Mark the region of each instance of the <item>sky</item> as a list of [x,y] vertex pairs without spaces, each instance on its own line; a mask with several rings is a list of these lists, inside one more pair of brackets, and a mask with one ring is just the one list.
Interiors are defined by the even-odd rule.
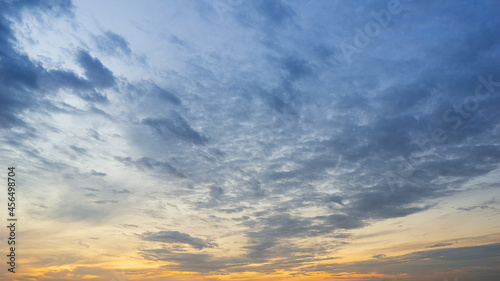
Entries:
[[[7,183],[8,167],[16,167],[16,273],[8,272],[8,228],[0,230],[1,280],[190,281],[318,280],[495,281],[500,277],[500,93],[500,3],[496,1],[413,1],[407,0],[343,1],[226,0],[160,1],[77,0],[71,1],[0,1],[0,153],[3,183]],[[0,199],[0,219],[7,223],[7,190],[5,184]]]

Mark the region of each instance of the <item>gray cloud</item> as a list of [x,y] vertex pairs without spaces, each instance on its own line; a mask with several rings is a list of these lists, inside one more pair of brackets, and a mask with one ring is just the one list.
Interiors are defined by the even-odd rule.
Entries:
[[94,201],[93,203],[100,204],[115,203],[117,203],[120,201],[114,200],[96,200],[98,201]]
[[168,172],[166,173],[182,178],[186,176],[180,172],[174,167],[170,164],[166,162],[159,161],[146,157],[141,158],[134,161],[131,157],[123,157],[115,156],[114,159],[125,164],[134,166],[141,169],[150,170],[154,168],[158,168],[162,170]]
[[107,175],[107,174],[102,172],[98,172],[94,170],[92,170],[91,173],[91,175],[96,176],[98,176],[103,177]]
[[36,89],[38,85],[38,73],[41,69],[30,61],[26,55],[17,52],[12,43],[15,39],[11,26],[12,22],[7,18],[5,10],[10,9],[16,13],[20,13],[21,8],[14,8],[4,2],[0,7],[5,12],[0,14],[0,45],[2,49],[0,56],[1,61],[0,66],[0,102],[2,109],[0,116],[0,126],[7,128],[14,126],[27,126],[18,116],[18,113],[37,104],[32,98],[31,90]]
[[79,63],[84,69],[87,77],[95,86],[99,88],[106,87],[110,87],[115,85],[115,79],[112,72],[102,64],[100,60],[96,58],[91,57],[87,51],[80,50],[77,55],[77,59]]
[[466,211],[472,211],[478,209],[488,209],[491,207],[487,206],[473,206],[469,207],[461,207],[457,208],[457,210]]
[[164,249],[154,249],[152,250],[142,250],[140,253],[145,259],[167,261],[176,263],[176,265],[165,266],[166,269],[171,270],[173,269],[200,272],[212,272],[228,268],[235,265],[241,264],[243,262],[229,258],[215,258],[209,254],[187,253],[177,253]]
[[218,247],[216,243],[212,243],[199,238],[190,236],[189,234],[183,233],[176,231],[160,231],[158,232],[147,232],[140,235],[143,240],[150,241],[166,243],[173,243],[186,244],[191,246],[196,249],[200,250],[204,248],[211,248]]
[[181,115],[177,113],[173,113],[169,118],[159,118],[161,119],[146,118],[141,123],[150,127],[156,131],[161,137],[166,138],[176,137],[184,141],[187,141],[197,145],[201,145],[205,144],[208,140],[207,138],[198,132],[191,128],[189,124]]
[[377,259],[381,259],[386,258],[386,255],[384,254],[376,254],[378,255],[373,255],[373,258]]
[[[388,1],[310,3],[270,1],[228,3],[223,19],[235,24],[232,30],[221,25],[214,8],[203,17],[204,31],[216,31],[221,42],[172,27],[163,43],[176,46],[175,56],[166,58],[173,63],[146,70],[148,61],[137,68],[152,80],[133,82],[113,74],[113,65],[106,65],[86,46],[76,51],[76,63],[83,69],[84,78],[68,69],[49,69],[17,48],[13,22],[21,20],[22,11],[72,16],[71,2],[0,2],[0,125],[6,133],[0,150],[16,160],[22,154],[35,175],[54,170],[64,176],[69,190],[77,189],[80,176],[103,185],[84,194],[92,205],[66,203],[50,214],[65,220],[98,222],[110,217],[121,204],[114,196],[138,196],[125,181],[121,187],[107,186],[107,174],[96,168],[119,163],[136,168],[138,173],[154,172],[157,180],[170,188],[154,194],[170,193],[177,197],[157,197],[158,202],[179,200],[203,216],[210,215],[210,227],[221,227],[221,222],[233,222],[243,229],[245,255],[228,259],[205,253],[177,252],[171,249],[140,250],[144,259],[174,261],[173,269],[207,272],[219,270],[245,271],[248,263],[261,263],[253,269],[260,272],[271,272],[278,268],[294,268],[314,259],[313,249],[298,245],[287,248],[294,239],[333,238],[332,248],[347,247],[345,239],[356,239],[349,232],[381,220],[404,217],[434,208],[441,198],[455,194],[498,169],[500,154],[498,124],[500,120],[498,87],[487,99],[478,101],[477,109],[459,113],[456,108],[476,91],[479,75],[500,81],[500,73],[497,68],[499,39],[495,32],[500,28],[495,2],[467,3],[431,2],[432,9],[421,3],[402,1],[404,9],[349,65],[343,64],[342,51],[335,47],[371,19],[370,11],[384,9]],[[472,272],[475,265],[495,269],[497,244],[472,247],[436,249],[395,257],[374,253],[373,260],[346,264],[328,264],[308,269],[336,273],[351,270],[358,273],[417,274],[463,267]],[[146,241],[186,245],[199,250],[217,247],[215,243],[177,231],[144,232],[140,237]],[[93,38],[102,53],[126,59],[135,54],[128,35],[120,35],[110,30]],[[52,135],[71,140],[67,154],[87,155],[67,163],[52,156]],[[78,143],[56,121],[64,116],[76,121],[85,133]],[[464,212],[496,210],[487,204],[470,203],[455,210]],[[443,144],[429,143],[434,128],[442,128],[447,138]],[[104,161],[94,169],[79,176],[78,168],[95,166],[89,161]],[[61,101],[66,97],[77,97],[80,107]],[[313,207],[322,214],[306,217],[303,212]],[[212,4],[193,4],[199,14]],[[431,242],[429,248],[446,247],[452,244]],[[442,117],[450,109],[452,122]],[[385,176],[389,171],[392,175],[389,183]]]
[[314,268],[304,269],[306,270],[340,272],[355,272],[359,274],[373,273],[388,274],[393,275],[397,274],[422,275],[433,274],[437,272],[452,272],[458,268],[465,274],[473,273],[484,277],[479,280],[493,280],[499,271],[490,271],[486,270],[481,273],[476,271],[476,267],[488,267],[492,268],[499,256],[498,252],[500,244],[487,244],[489,245],[440,249],[414,252],[409,254],[399,256],[387,257],[370,260],[339,265],[334,263],[327,265],[321,265]]
[[453,243],[439,243],[426,247],[428,248],[432,248],[441,247],[453,245]]
[[83,148],[77,146],[71,145],[70,148],[74,151],[80,154],[87,155],[87,150]]
[[100,50],[109,54],[115,55],[119,55],[121,53],[127,55],[131,55],[131,50],[129,44],[126,39],[122,36],[115,33],[111,31],[106,31],[105,33],[95,38],[97,45]]

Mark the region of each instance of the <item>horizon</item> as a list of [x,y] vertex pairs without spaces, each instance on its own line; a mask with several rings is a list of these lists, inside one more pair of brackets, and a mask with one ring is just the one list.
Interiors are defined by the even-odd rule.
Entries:
[[167,281],[225,280],[230,281],[270,280],[500,281],[500,125],[500,36],[500,3],[493,1],[423,1],[399,0],[355,1],[254,1],[232,0],[161,1],[76,0],[70,1],[0,1],[0,127],[4,185],[0,213],[7,227],[0,234],[2,261],[0,279],[24,281],[75,280],[115,281],[136,280]]

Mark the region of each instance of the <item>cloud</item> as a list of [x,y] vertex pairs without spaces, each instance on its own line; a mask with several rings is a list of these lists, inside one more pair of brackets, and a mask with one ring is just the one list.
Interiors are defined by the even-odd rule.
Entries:
[[379,254],[371,256],[375,259],[381,259],[386,258],[386,255],[384,254]]
[[155,130],[156,133],[161,137],[167,139],[174,137],[184,141],[190,142],[196,145],[204,145],[208,140],[207,138],[198,132],[191,128],[188,122],[178,113],[174,112],[170,116],[169,118],[146,118],[141,123]]
[[121,190],[113,190],[113,193],[118,194],[130,194],[131,192],[129,190],[125,189]]
[[[283,257],[284,253],[280,249],[289,243],[291,238],[303,238],[318,237],[327,234],[332,234],[341,229],[350,229],[362,227],[363,223],[359,219],[348,217],[344,215],[333,215],[326,218],[322,217],[310,218],[294,217],[284,213],[277,213],[271,212],[271,215],[260,218],[255,221],[245,221],[241,224],[248,226],[251,230],[246,233],[249,245],[244,247],[247,251],[246,256],[252,260],[262,262],[271,260],[279,257]],[[296,246],[294,252],[303,253],[311,250]],[[336,236],[341,239],[347,237],[344,235]],[[341,245],[334,245],[331,247],[338,247]]]
[[360,219],[355,217],[356,216],[352,216],[337,214],[327,216],[326,223],[331,224],[332,224],[334,228],[339,229],[353,229],[360,228],[365,225]]
[[121,54],[130,55],[132,51],[131,52],[130,45],[124,37],[113,32],[108,30],[103,34],[95,38],[98,47],[101,51],[112,55],[116,55]]
[[255,1],[253,3],[257,12],[264,18],[266,23],[273,25],[278,25],[283,24],[286,20],[290,20],[293,17],[294,13],[293,9],[292,9],[286,5],[281,1]]
[[453,245],[453,243],[439,243],[426,247],[429,248],[443,247],[446,246]]
[[187,43],[186,42],[182,40],[178,37],[174,35],[171,35],[169,38],[169,42],[182,46],[187,47]]
[[294,57],[286,57],[288,58],[284,58],[281,62],[282,66],[286,71],[288,74],[289,78],[293,81],[299,79],[299,78],[308,76],[312,74],[312,70],[307,61]]
[[15,1],[6,3],[2,3],[1,9],[5,12],[2,14],[8,15],[14,17],[18,20],[22,12],[28,10],[36,15],[38,13],[45,13],[55,17],[66,16],[74,17],[73,11],[74,7],[73,2],[69,1],[53,0],[51,1],[42,2],[34,1]]
[[[33,178],[56,171],[65,180],[60,188],[44,181],[45,192],[65,203],[46,211],[50,219],[98,224],[123,211],[117,195],[152,207],[179,201],[196,215],[171,219],[179,220],[179,231],[145,232],[138,237],[145,241],[164,243],[164,248],[139,250],[144,259],[171,261],[170,269],[209,272],[218,270],[268,272],[281,269],[296,269],[319,258],[323,261],[310,271],[404,274],[463,268],[472,272],[475,265],[495,269],[497,245],[451,248],[451,243],[430,242],[426,250],[398,256],[372,251],[373,259],[355,263],[334,263],[305,242],[318,238],[333,249],[346,248],[357,238],[356,230],[382,220],[405,217],[426,211],[432,211],[445,197],[485,185],[483,179],[494,176],[500,162],[498,88],[472,110],[474,93],[480,84],[478,76],[500,80],[497,64],[499,40],[495,33],[500,25],[493,2],[467,3],[432,2],[430,6],[403,0],[404,11],[392,20],[349,65],[343,64],[342,52],[335,46],[374,18],[369,11],[384,9],[388,1],[355,2],[285,2],[281,1],[221,2],[205,15],[199,14],[212,4],[200,3],[171,7],[182,16],[161,17],[162,26],[144,22],[145,30],[167,25],[169,30],[149,33],[138,39],[125,23],[121,31],[104,26],[100,35],[76,36],[76,32],[90,33],[72,17],[72,29],[53,27],[61,37],[49,44],[33,30],[21,35],[23,19],[31,28],[31,15],[73,15],[72,2],[9,1],[0,3],[0,125],[5,131],[0,149],[10,160],[31,168]],[[198,223],[222,235],[233,235],[232,226],[239,227],[239,249],[245,253],[230,258],[218,256],[216,243],[179,232]],[[131,166],[147,186],[159,186],[151,198],[139,197],[127,170]],[[455,208],[470,215],[497,210],[486,203]],[[100,188],[82,190],[87,202],[65,202],[81,187],[92,185]],[[440,144],[428,141],[437,127],[446,133],[446,141]],[[91,55],[99,53],[126,59],[128,67]],[[156,224],[156,210],[148,209],[142,215]],[[41,47],[68,41],[55,49],[57,57]],[[127,60],[142,52],[145,58],[140,65]],[[220,6],[225,8],[219,19],[214,16]],[[451,109],[452,123],[442,116]],[[208,253],[189,253],[191,249],[212,251]],[[171,46],[175,51],[161,49],[151,46]],[[189,247],[178,252],[173,244]],[[139,42],[154,42],[141,49]],[[32,40],[32,46],[24,42],[22,36]],[[69,39],[74,37],[83,38],[75,43]],[[117,223],[132,226],[138,222]]]
[[107,174],[102,172],[98,172],[94,170],[92,170],[91,173],[91,175],[96,176],[103,177],[107,175]]
[[114,200],[96,200],[98,201],[94,201],[93,203],[100,204],[115,203],[117,203],[120,201]]
[[237,260],[239,259],[225,258],[217,258],[210,254],[188,253],[176,253],[166,249],[154,249],[150,250],[143,250],[139,253],[146,259],[149,260],[174,262],[175,264],[164,266],[165,270],[175,270],[199,272],[206,273],[221,270],[242,263]]
[[173,104],[175,105],[179,105],[181,104],[181,100],[172,92],[168,90],[162,88],[154,84],[151,87],[151,91],[157,95],[163,100]]
[[162,171],[164,171],[171,175],[173,175],[182,178],[187,177],[182,173],[177,170],[177,169],[167,162],[157,161],[153,159],[146,157],[141,158],[134,160],[130,157],[123,157],[115,156],[114,158],[118,161],[128,165],[131,165],[144,170],[150,170],[154,168],[158,168]]
[[221,199],[221,198],[224,194],[225,193],[224,189],[221,188],[216,186],[211,186],[210,189],[210,196],[213,200],[217,200]]
[[71,145],[70,148],[74,151],[78,153],[78,154],[87,155],[87,150],[83,148],[77,146]]
[[161,231],[157,232],[146,232],[140,235],[141,239],[148,241],[167,243],[171,244],[175,243],[182,244],[186,244],[191,246],[196,249],[200,250],[204,248],[214,248],[219,246],[215,243],[211,243],[205,240],[195,237],[190,236],[189,234],[183,233],[176,231]]
[[[340,264],[333,263],[326,265],[320,265],[314,268],[306,268],[303,270],[308,270],[336,272],[354,272],[358,274],[365,274],[374,273],[394,275],[401,274],[407,274],[413,276],[431,275],[440,272],[451,272],[458,269],[465,273],[476,273],[476,267],[485,267],[494,268],[499,255],[500,244],[490,244],[478,246],[462,247],[420,251],[398,256],[387,257],[339,265]],[[488,271],[484,271],[484,276],[490,278],[485,280],[493,280]]]
[[[110,210],[104,210],[86,205],[78,204],[71,205],[65,204],[58,207],[55,211],[53,215],[55,219],[60,219],[67,222],[77,221],[100,222],[108,218],[111,214]],[[99,201],[94,202],[99,205],[106,202]]]
[[87,51],[81,50],[77,53],[77,60],[80,65],[84,68],[85,74],[86,76],[93,85],[98,88],[103,88],[110,87],[115,85],[115,79],[112,72],[102,64],[100,60],[96,58],[91,57]]
[[38,88],[38,76],[37,74],[40,70],[37,65],[33,64],[29,58],[25,55],[20,53],[14,48],[13,43],[15,40],[13,31],[11,27],[12,23],[6,16],[5,10],[9,9],[19,13],[19,11],[6,3],[2,3],[0,7],[4,12],[0,14],[0,46],[2,50],[0,54],[0,104],[2,108],[0,115],[0,126],[7,128],[14,126],[26,126],[26,123],[21,120],[18,116],[22,111],[37,105],[37,101],[33,97],[31,90]]
[[484,205],[486,206],[477,206],[465,207],[461,207],[457,208],[457,210],[464,211],[472,211],[478,209],[482,209],[482,210],[486,209],[490,209],[491,207]]

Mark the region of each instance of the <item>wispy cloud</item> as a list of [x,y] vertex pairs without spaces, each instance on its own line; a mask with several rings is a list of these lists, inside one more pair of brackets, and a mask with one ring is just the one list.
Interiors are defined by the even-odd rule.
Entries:
[[189,234],[176,231],[160,231],[158,232],[147,232],[140,235],[142,239],[148,241],[152,241],[166,243],[173,243],[186,244],[192,246],[192,247],[200,250],[204,248],[212,248],[217,247],[217,243],[211,243],[199,238],[190,236]]

